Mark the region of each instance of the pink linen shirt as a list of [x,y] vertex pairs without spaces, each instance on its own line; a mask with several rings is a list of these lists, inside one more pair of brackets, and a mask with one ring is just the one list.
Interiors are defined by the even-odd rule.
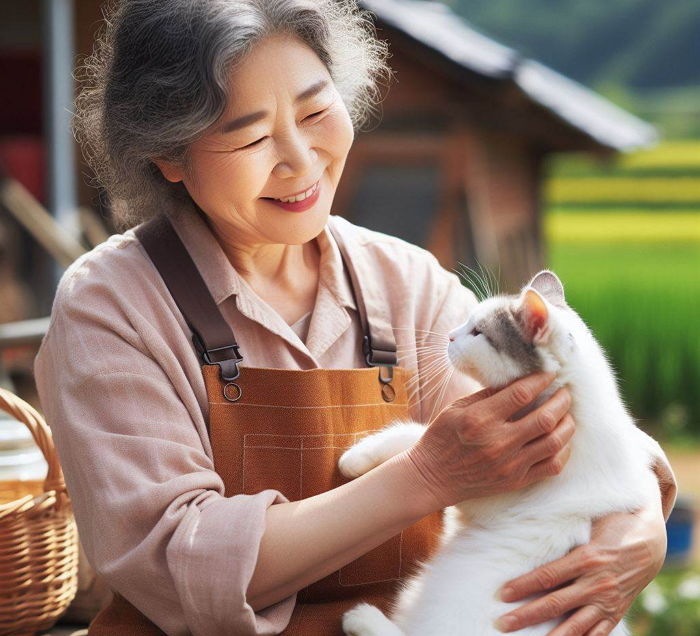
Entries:
[[[91,564],[107,583],[169,635],[278,634],[289,621],[296,594],[256,613],[246,602],[246,592],[254,570],[268,506],[288,500],[276,490],[224,498],[223,482],[214,469],[212,451],[207,434],[208,401],[200,364],[186,322],[132,229],[115,235],[75,261],[64,274],[57,289],[48,330],[35,360],[35,377],[44,414],[52,432],[72,500],[82,542]],[[189,204],[173,210],[172,221],[237,339],[246,366],[292,369],[365,367],[360,345],[363,335],[351,288],[337,246],[327,227],[317,238],[321,256],[319,284],[313,313],[292,326],[259,297],[231,265],[208,225]],[[341,231],[350,232],[377,275],[364,283],[384,291],[399,349],[400,364],[418,373],[410,388],[413,397],[412,418],[427,422],[447,403],[480,387],[474,380],[455,373],[449,378],[432,345],[446,345],[446,332],[463,322],[477,301],[454,274],[442,268],[429,252],[395,238],[338,220]],[[676,484],[662,450],[648,437],[666,472],[665,514],[670,513]]]

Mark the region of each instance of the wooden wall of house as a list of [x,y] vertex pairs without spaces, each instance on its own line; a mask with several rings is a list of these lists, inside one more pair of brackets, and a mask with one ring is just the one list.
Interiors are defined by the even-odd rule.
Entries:
[[500,268],[503,291],[512,291],[520,288],[543,264],[540,193],[541,183],[541,155],[524,139],[483,130],[476,131],[476,141],[473,147],[473,160],[467,164],[467,189],[471,199],[470,211],[473,216],[472,225],[477,238],[475,242],[478,260]]

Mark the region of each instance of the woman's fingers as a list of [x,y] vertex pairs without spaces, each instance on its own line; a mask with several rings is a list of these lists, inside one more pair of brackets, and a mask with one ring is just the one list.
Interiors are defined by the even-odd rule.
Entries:
[[533,401],[555,378],[555,374],[542,372],[526,376],[515,381],[481,402],[483,406],[495,417],[505,420]]
[[590,570],[591,565],[584,557],[584,552],[580,547],[573,550],[563,557],[541,566],[526,574],[505,583],[501,591],[501,599],[506,602],[514,602],[535,594],[541,594],[578,577]]
[[[591,629],[601,624],[601,613],[599,609],[591,605],[587,605],[576,612],[561,624],[547,634],[547,636],[582,636],[590,634]],[[600,632],[604,634],[610,632]],[[608,620],[604,622],[609,624]]]
[[536,409],[519,420],[512,423],[518,432],[518,441],[522,446],[542,436],[553,432],[570,409],[571,405],[571,394],[566,388],[560,388],[545,402]]
[[604,620],[599,623],[592,629],[586,633],[586,636],[608,636],[612,631],[615,627],[617,623],[610,620]]
[[[538,598],[499,618],[496,623],[496,627],[502,631],[507,632],[519,630],[529,626],[536,625],[552,619],[559,618],[569,611],[580,607],[585,604],[586,595],[585,591],[581,585],[574,584],[555,591],[545,596]],[[585,628],[587,629],[603,618],[599,613],[594,621]],[[585,630],[579,633],[584,634]]]
[[485,399],[495,394],[497,390],[490,387],[487,387],[475,392],[457,399],[453,404],[456,404],[462,407],[465,407]]
[[553,456],[532,465],[524,477],[524,485],[526,486],[541,480],[547,477],[551,477],[560,474],[567,462],[571,454],[571,444],[566,444],[560,451]]
[[553,432],[542,436],[526,444],[522,447],[523,459],[531,466],[541,461],[552,458],[564,448],[572,438],[575,431],[575,424],[573,418],[570,414],[566,414]]

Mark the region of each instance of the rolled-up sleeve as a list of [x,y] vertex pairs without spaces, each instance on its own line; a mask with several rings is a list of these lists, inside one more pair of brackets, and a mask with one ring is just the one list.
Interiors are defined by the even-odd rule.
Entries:
[[283,630],[292,615],[296,594],[256,613],[246,602],[246,591],[254,571],[268,506],[288,500],[275,489],[251,495],[224,496],[224,485],[204,447],[203,440],[179,391],[152,353],[155,345],[144,340],[145,329],[139,329],[138,315],[128,316],[119,311],[119,300],[109,298],[104,289],[86,289],[63,282],[54,302],[50,327],[35,360],[35,376],[41,405],[53,436],[72,502],[80,536],[91,564],[107,583],[168,634],[212,636],[223,634],[276,634]]
[[651,468],[655,474],[658,481],[661,499],[661,506],[665,520],[668,520],[673,509],[677,496],[678,489],[677,482],[670,463],[660,444],[641,429],[637,428],[637,431],[641,439],[641,443],[647,450],[650,456]]

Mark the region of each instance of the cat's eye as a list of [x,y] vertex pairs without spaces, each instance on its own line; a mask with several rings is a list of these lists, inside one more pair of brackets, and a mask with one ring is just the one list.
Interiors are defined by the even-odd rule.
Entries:
[[481,334],[482,332],[477,328],[475,327],[471,330],[470,335],[475,336],[477,336]]

